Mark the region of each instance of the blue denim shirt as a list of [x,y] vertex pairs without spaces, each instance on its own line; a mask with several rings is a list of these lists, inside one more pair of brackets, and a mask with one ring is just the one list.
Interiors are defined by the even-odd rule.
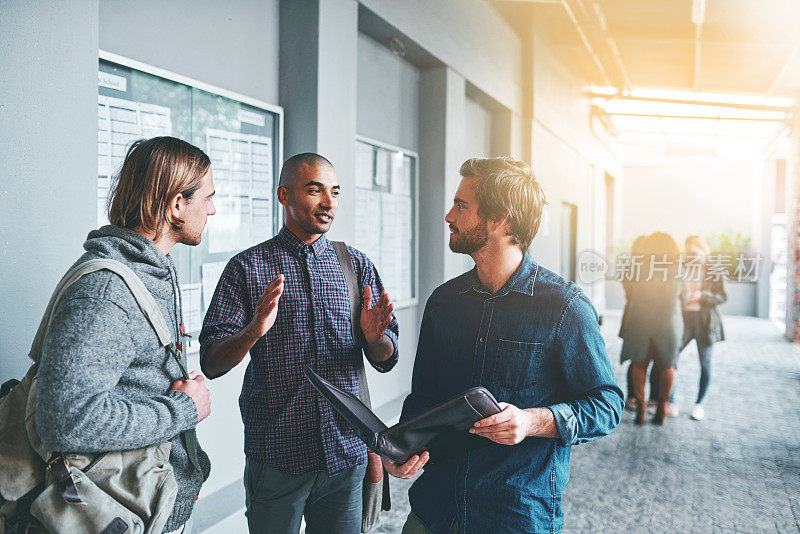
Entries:
[[445,283],[434,291],[427,303],[422,322],[410,394],[405,401],[400,421],[405,421],[437,403],[474,386],[484,386],[499,400],[521,408],[548,407],[553,413],[560,438],[528,437],[515,446],[501,445],[468,433],[449,444],[450,458],[434,457],[409,491],[412,510],[434,534],[447,533],[456,518],[459,533],[487,533],[560,532],[564,521],[560,500],[568,479],[571,446],[607,435],[618,425],[623,408],[623,395],[615,380],[598,324],[596,311],[580,288],[539,265],[526,253],[519,268],[494,296],[481,286],[475,269]]

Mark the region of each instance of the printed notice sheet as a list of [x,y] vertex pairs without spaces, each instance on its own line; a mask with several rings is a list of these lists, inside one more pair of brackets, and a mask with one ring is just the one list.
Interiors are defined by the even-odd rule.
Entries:
[[181,284],[180,287],[182,302],[182,306],[184,325],[186,332],[197,332],[202,328],[203,312],[201,304],[201,284],[196,283],[194,284]]
[[98,96],[98,177],[97,222],[99,227],[108,223],[106,207],[111,185],[111,178],[121,165],[130,143],[139,139],[172,134],[172,127],[169,108],[105,96]]
[[[377,268],[386,289],[395,303],[407,302],[415,297],[414,286],[415,251],[413,185],[413,158],[400,152],[392,151],[359,141],[357,145],[355,202],[356,206],[356,236],[354,246],[367,255]],[[369,180],[364,177],[369,169]],[[373,179],[372,172],[374,168],[375,174]]]
[[272,192],[273,188],[273,159],[272,140],[268,137],[221,130],[207,129],[206,134],[206,148],[211,161],[216,191],[214,201],[218,212],[208,220],[208,241],[210,254],[243,250],[269,238],[273,232]]

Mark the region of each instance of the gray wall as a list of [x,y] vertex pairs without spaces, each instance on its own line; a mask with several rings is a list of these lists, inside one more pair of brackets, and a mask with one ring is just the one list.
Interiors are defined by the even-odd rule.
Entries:
[[394,0],[362,0],[362,4],[380,16],[431,54],[506,107],[521,112],[523,97],[523,42],[494,8],[491,2],[483,0],[405,0],[401,2]]
[[469,157],[487,157],[492,156],[492,113],[477,101],[468,97],[465,100],[465,108],[464,112],[466,124],[469,124],[469,131],[464,140],[465,155],[465,159]]
[[278,103],[278,38],[279,4],[277,0],[222,2],[215,0],[100,0],[100,48],[133,59],[270,103]]
[[60,2],[0,1],[0,156],[0,300],[4,309],[0,323],[0,382],[23,375],[30,362],[26,357],[36,328],[53,289],[64,272],[82,252],[81,245],[96,219],[98,1],[76,0]]
[[419,70],[408,61],[394,55],[388,48],[360,32],[358,38],[357,91],[357,134],[381,141],[408,150],[417,151],[419,140],[418,116],[419,104]]

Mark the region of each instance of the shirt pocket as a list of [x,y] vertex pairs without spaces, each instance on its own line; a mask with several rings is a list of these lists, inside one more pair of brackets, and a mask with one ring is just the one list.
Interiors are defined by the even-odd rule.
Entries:
[[517,341],[504,339],[499,339],[498,344],[497,355],[494,374],[494,382],[498,387],[511,391],[522,391],[535,385],[538,381],[539,367],[542,351],[542,343]]

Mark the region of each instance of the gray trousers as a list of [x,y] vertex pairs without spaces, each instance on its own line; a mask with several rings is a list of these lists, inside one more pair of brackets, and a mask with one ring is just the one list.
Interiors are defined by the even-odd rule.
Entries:
[[247,458],[244,477],[246,496],[246,513],[250,534],[298,534],[303,516],[306,522],[305,534],[359,534],[361,529],[362,509],[362,485],[366,470],[366,463],[350,468],[331,477],[324,470],[296,475],[277,470],[263,463]]

